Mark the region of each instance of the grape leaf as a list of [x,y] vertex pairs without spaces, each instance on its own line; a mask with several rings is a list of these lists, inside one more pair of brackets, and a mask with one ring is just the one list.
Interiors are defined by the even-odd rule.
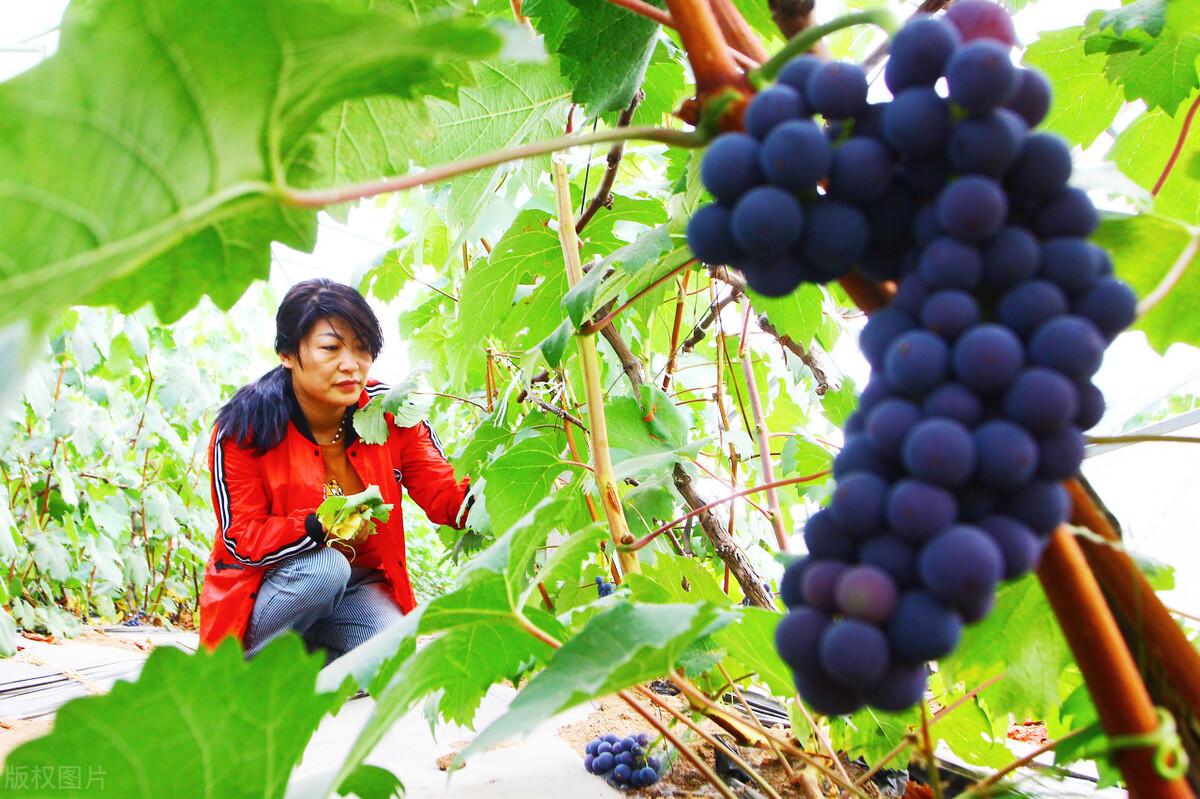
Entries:
[[529,0],[522,5],[522,11],[545,37],[547,48],[558,56],[561,72],[573,87],[572,101],[585,107],[589,117],[625,108],[641,84],[654,49],[659,26],[654,22],[603,0],[569,0],[569,4],[544,0]]
[[494,529],[498,532],[504,532],[548,494],[555,478],[567,468],[560,460],[560,453],[564,446],[561,435],[529,436],[519,441],[484,469],[482,473],[487,482],[484,491],[484,496]]
[[315,238],[315,211],[287,208],[281,189],[293,176],[284,171],[305,150],[320,113],[337,102],[370,94],[422,95],[465,62],[496,53],[501,40],[478,19],[443,17],[423,23],[395,7],[365,9],[351,2],[317,3],[306,0],[227,0],[199,5],[179,0],[147,4],[131,0],[102,0],[67,8],[57,54],[0,86],[0,283],[7,298],[0,325],[34,309],[41,312],[75,303],[113,304],[127,312],[151,301],[162,320],[176,320],[207,292],[221,308],[229,308],[253,279],[267,277],[270,241],[310,250]]
[[823,318],[822,306],[824,298],[819,287],[813,284],[806,283],[790,294],[781,298],[769,298],[749,290],[751,306],[757,311],[766,315],[770,323],[774,326],[781,336],[787,336],[794,342],[808,348]]
[[[1162,108],[1143,113],[1120,134],[1111,151],[1110,157],[1125,175],[1143,188],[1151,189],[1155,186],[1167,163],[1182,131],[1183,119],[1170,117]],[[1200,174],[1196,174],[1194,166],[1200,158],[1200,137],[1188,136],[1181,149],[1175,165],[1153,202],[1153,209],[1156,214],[1181,220],[1190,224],[1200,223]]]
[[[1150,215],[1140,215],[1132,217],[1105,218],[1093,236],[1093,240],[1105,248],[1113,259],[1117,275],[1127,282],[1143,298],[1155,289],[1193,242],[1193,236],[1187,228],[1173,221]],[[1200,293],[1200,268],[1197,264],[1198,255],[1194,254],[1178,282],[1162,300],[1136,322],[1134,328],[1145,331],[1149,344],[1163,354],[1171,344],[1178,342],[1200,345],[1200,322],[1193,310]]]
[[732,675],[755,672],[755,679],[767,687],[773,695],[780,697],[793,696],[796,690],[789,670],[776,653],[774,641],[775,630],[781,617],[779,613],[764,608],[749,607],[740,609],[738,621],[717,632],[713,637],[714,642],[724,648],[733,664],[726,664]]
[[[321,718],[337,704],[339,694],[313,691],[322,656],[305,653],[297,636],[289,634],[272,643],[247,663],[236,641],[228,639],[213,652],[201,651],[189,656],[171,647],[157,647],[148,658],[136,682],[116,681],[109,694],[73,700],[59,708],[52,733],[16,748],[5,760],[6,774],[60,766],[80,768],[85,780],[89,772],[101,782],[90,786],[88,793],[110,793],[114,796],[155,798],[165,796],[283,797],[290,774]],[[47,792],[30,781],[24,790],[7,780],[5,797],[44,796]],[[179,755],[185,752],[196,753],[186,768],[181,768]]]
[[664,225],[642,234],[632,243],[615,251],[591,268],[584,278],[563,297],[562,306],[578,328],[600,308],[624,292],[631,294],[680,266],[692,257],[686,247],[675,248],[664,257],[659,257],[670,249],[670,237]]
[[1104,72],[1106,60],[1103,54],[1089,55],[1085,52],[1081,26],[1046,32],[1024,52],[1024,65],[1039,69],[1051,82],[1054,100],[1049,114],[1042,125],[1044,129],[1059,133],[1072,143],[1086,148],[1109,127],[1123,102],[1121,90],[1106,79]]
[[508,711],[482,731],[458,757],[459,762],[512,736],[526,731],[547,718],[590,699],[606,695],[663,674],[671,668],[689,644],[724,627],[736,620],[735,612],[705,603],[653,605],[637,605],[621,602],[591,618],[580,631],[557,650],[545,669],[534,677],[509,706]]
[[599,544],[610,539],[606,523],[597,521],[574,533],[555,548],[552,555],[538,574],[539,579],[551,593],[556,592],[560,583],[565,582],[570,583],[579,579],[583,563],[594,557],[599,550]]
[[359,766],[341,785],[338,792],[340,796],[354,795],[361,799],[398,799],[404,795],[405,791],[402,781],[388,769],[365,764]]
[[1174,116],[1181,102],[1191,95],[1198,85],[1196,62],[1200,54],[1200,35],[1192,33],[1179,35],[1169,30],[1156,38],[1148,51],[1133,49],[1109,53],[1105,73],[1109,81],[1120,85],[1128,101],[1144,100],[1150,109],[1160,108],[1170,116]]

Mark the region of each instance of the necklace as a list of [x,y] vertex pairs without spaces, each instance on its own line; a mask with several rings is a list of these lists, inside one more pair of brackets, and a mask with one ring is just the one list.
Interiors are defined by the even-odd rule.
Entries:
[[336,434],[327,445],[337,444],[341,440],[343,433],[345,429],[345,419],[344,415],[342,421],[340,424],[338,430]]

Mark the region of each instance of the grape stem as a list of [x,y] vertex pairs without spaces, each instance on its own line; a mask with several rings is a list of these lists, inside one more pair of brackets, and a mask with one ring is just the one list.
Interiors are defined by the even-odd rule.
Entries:
[[1169,295],[1172,290],[1192,263],[1200,246],[1200,233],[1196,233],[1190,239],[1187,245],[1170,269],[1157,286],[1137,304],[1137,316],[1141,317],[1148,313]]
[[1191,125],[1200,105],[1200,95],[1190,105],[1173,149],[1160,175],[1151,191],[1152,196],[1158,195],[1173,169],[1186,141]]
[[897,28],[897,20],[890,10],[879,8],[844,15],[826,23],[808,28],[795,36],[781,49],[757,70],[751,73],[751,79],[755,82],[770,82],[789,60],[808,51],[826,35],[845,28],[863,24],[871,24],[881,28],[890,36]]
[[[594,477],[620,563],[622,575],[641,572],[637,554],[621,548],[622,543],[632,538],[624,514],[613,471],[609,449],[603,390],[600,380],[599,360],[594,335],[579,335],[577,338],[585,386],[590,428],[591,452],[594,465]],[[555,158],[552,162],[553,176],[558,209],[559,234],[570,287],[575,287],[583,278],[573,214],[569,180],[565,166]]]
[[702,98],[729,88],[749,89],[745,75],[729,54],[729,48],[714,13],[707,0],[666,0],[667,6],[688,57],[695,77],[698,96]]
[[277,196],[286,205],[305,208],[318,208],[439,182],[459,175],[513,161],[565,150],[578,146],[608,142],[634,140],[654,141],[685,148],[702,147],[709,139],[699,131],[685,131],[653,126],[631,126],[576,135],[564,136],[517,146],[427,169],[417,173],[323,189],[300,189],[284,186],[277,189]]
[[[751,360],[748,352],[743,351],[740,360],[747,386],[748,397],[754,420],[755,431],[760,455],[760,468],[766,487],[767,505],[770,512],[770,518],[780,552],[788,552],[790,548],[783,524],[783,518],[777,493],[772,485],[775,481],[769,435],[764,412]],[[751,308],[747,302],[747,312]]]
[[760,64],[768,60],[769,54],[735,5],[731,0],[709,0],[709,4],[725,39],[734,50],[745,54]]
[[829,474],[831,470],[824,470],[819,472],[794,478],[790,478],[760,485],[739,491],[720,499],[705,504],[690,511],[686,514],[658,528],[635,542],[619,547],[623,551],[633,552],[645,546],[659,535],[692,517],[703,513],[717,506],[744,496],[779,487],[811,481]]

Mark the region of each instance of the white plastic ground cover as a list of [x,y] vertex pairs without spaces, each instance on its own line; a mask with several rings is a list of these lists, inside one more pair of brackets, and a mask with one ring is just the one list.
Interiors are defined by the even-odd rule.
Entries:
[[[397,721],[367,759],[367,763],[390,770],[404,783],[408,796],[424,799],[520,799],[539,798],[604,799],[624,795],[583,769],[581,755],[554,732],[562,726],[584,719],[594,708],[588,703],[544,722],[524,738],[514,739],[470,759],[464,768],[451,774],[439,770],[436,759],[460,748],[477,733],[458,725],[438,723],[432,732],[420,706]],[[321,796],[374,708],[373,700],[366,698],[347,702],[337,715],[325,718],[311,740],[301,763],[292,774],[285,799],[314,799]],[[505,711],[516,692],[511,687],[496,685],[486,695],[474,722],[479,731]]]

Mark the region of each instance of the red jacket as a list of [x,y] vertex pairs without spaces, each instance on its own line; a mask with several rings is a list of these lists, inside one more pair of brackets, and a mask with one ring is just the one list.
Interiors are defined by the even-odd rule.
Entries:
[[[200,642],[208,649],[214,648],[230,634],[242,642],[265,571],[292,556],[324,546],[322,529],[313,514],[323,498],[324,468],[320,452],[302,418],[294,410],[283,441],[261,456],[214,431],[208,448],[217,531],[205,574],[200,603]],[[388,523],[380,523],[372,540],[396,602],[406,614],[416,605],[406,566],[401,484],[434,523],[462,527],[468,479],[457,480],[429,423],[400,428],[388,413],[389,436],[386,444],[368,445],[350,434],[346,452],[364,484],[379,486],[385,502],[395,505]],[[358,409],[386,394],[390,387],[371,380],[357,402]]]

